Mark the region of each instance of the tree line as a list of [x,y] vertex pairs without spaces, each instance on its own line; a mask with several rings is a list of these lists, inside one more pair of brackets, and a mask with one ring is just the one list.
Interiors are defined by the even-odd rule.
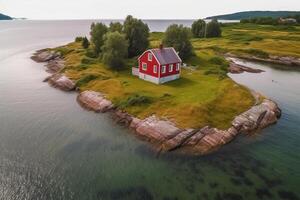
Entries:
[[[126,58],[133,58],[143,53],[149,46],[149,41],[150,31],[148,25],[141,20],[128,15],[123,23],[117,22],[111,22],[108,26],[103,23],[92,23],[90,34],[90,41],[85,37],[77,37],[75,41],[81,42],[83,48],[88,49],[91,45],[94,56],[100,58],[103,62],[112,68],[119,68],[123,66]],[[162,39],[162,45],[169,47],[173,47],[178,53],[183,60],[189,59],[188,58],[193,55],[193,47],[190,40],[193,36],[198,38],[205,37],[221,37],[221,31],[220,24],[215,20],[214,20],[207,24],[202,20],[198,20],[193,23],[192,28],[185,27],[182,25],[173,24],[168,27]]]
[[[242,23],[250,23],[264,25],[293,25],[300,24],[300,15],[296,15],[294,16],[290,16],[282,18],[263,17],[258,17],[246,19],[243,19],[239,22]],[[288,18],[291,18],[296,20],[296,22],[294,22],[286,20],[284,20]]]

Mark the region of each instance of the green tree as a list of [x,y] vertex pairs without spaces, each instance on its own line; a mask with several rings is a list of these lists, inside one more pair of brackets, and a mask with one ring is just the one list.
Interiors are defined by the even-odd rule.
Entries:
[[212,21],[207,24],[206,31],[206,37],[210,38],[213,37],[221,37],[222,31],[221,32],[221,27],[217,20],[218,19],[213,19]]
[[139,55],[144,52],[149,45],[148,36],[149,38],[149,30],[148,25],[144,23],[140,20],[128,15],[124,23],[124,32],[129,43],[128,50],[128,55],[129,57],[133,57]]
[[109,26],[109,31],[111,32],[115,32],[116,31],[120,33],[122,33],[123,27],[123,25],[119,22],[111,22]]
[[90,33],[91,37],[91,41],[93,45],[95,52],[98,55],[101,51],[101,47],[103,46],[104,42],[104,35],[107,33],[108,29],[106,25],[102,23],[92,23],[91,27],[91,31]]
[[206,23],[204,20],[200,19],[198,20],[194,22],[193,22],[192,26],[192,30],[193,36],[197,38],[201,38],[205,37],[205,33]]
[[128,42],[125,37],[126,36],[118,32],[109,32],[104,36],[105,40],[104,44],[102,48],[102,59],[104,63],[115,69],[124,66],[124,59],[127,58],[128,54]]
[[88,48],[90,44],[88,39],[86,38],[88,37],[84,37],[82,41],[82,46],[84,49],[88,49]]
[[190,43],[191,32],[189,28],[185,27],[182,25],[173,24],[168,27],[165,33],[165,35],[163,39],[163,44],[166,46],[171,46],[175,48],[175,50],[179,52],[179,57],[180,55],[181,59],[185,60],[190,57],[193,53],[193,48],[191,42]]

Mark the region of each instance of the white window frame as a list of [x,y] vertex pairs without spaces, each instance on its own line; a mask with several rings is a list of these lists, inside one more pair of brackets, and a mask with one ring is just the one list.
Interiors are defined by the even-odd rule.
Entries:
[[169,72],[172,72],[173,70],[173,64],[170,64],[169,67]]
[[150,53],[148,53],[148,61],[152,61],[153,55]]
[[153,73],[155,73],[156,75],[157,71],[157,65],[153,65]]
[[145,72],[147,69],[147,63],[143,62],[142,64],[142,68]]
[[166,73],[166,66],[164,64],[162,67],[162,72],[163,74]]
[[177,63],[176,68],[177,71],[181,70],[180,69],[180,63]]

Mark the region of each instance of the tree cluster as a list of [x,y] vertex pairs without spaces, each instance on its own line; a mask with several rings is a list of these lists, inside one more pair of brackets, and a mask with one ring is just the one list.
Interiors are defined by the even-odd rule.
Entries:
[[179,55],[181,59],[185,60],[191,56],[192,54],[193,56],[193,49],[192,45],[190,41],[191,35],[191,31],[189,28],[185,27],[182,25],[173,24],[168,27],[165,33],[165,35],[163,39],[163,44],[166,46],[170,46],[175,48],[175,50],[179,52]]
[[[259,17],[246,19],[243,19],[239,22],[242,23],[249,23],[263,25],[293,25],[300,24],[300,15],[296,15],[294,16],[290,16],[282,18],[263,17]],[[288,18],[291,18],[296,20],[296,22],[288,21],[288,20],[286,21],[284,20]]]
[[191,28],[194,37],[199,38],[208,38],[217,37],[221,37],[222,33],[221,26],[219,22],[215,19],[214,18],[211,22],[207,23],[203,20],[199,19],[192,24],[192,30]]
[[91,41],[94,51],[103,61],[105,63],[114,68],[122,67],[126,58],[131,58],[136,56],[140,54],[146,50],[149,44],[148,38],[149,36],[149,30],[148,25],[144,23],[140,20],[132,17],[129,14],[122,25],[120,22],[111,22],[108,28],[104,23],[93,23],[91,26],[91,31],[90,33],[91,37]]

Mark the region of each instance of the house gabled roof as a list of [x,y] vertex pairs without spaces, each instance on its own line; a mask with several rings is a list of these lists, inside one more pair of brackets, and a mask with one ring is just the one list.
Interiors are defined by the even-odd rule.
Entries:
[[156,59],[160,64],[161,65],[171,64],[174,63],[178,63],[182,62],[182,61],[178,55],[173,47],[170,47],[166,48],[161,48],[163,49],[158,48],[154,49],[150,49],[144,52],[139,58],[140,59],[145,53],[150,51],[154,56]]
[[174,48],[170,47],[168,48],[164,48],[160,49],[160,48],[150,50],[154,55],[157,59],[160,64],[163,65],[167,64],[176,63],[182,62],[182,61],[176,52]]

